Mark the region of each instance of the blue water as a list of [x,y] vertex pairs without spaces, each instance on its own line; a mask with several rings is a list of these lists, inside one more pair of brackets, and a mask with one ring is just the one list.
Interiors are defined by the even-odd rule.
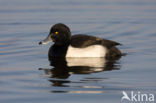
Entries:
[[[45,0],[0,0],[0,103],[52,103],[98,103],[120,103],[122,96],[123,96],[122,91],[131,92],[131,91],[156,94],[156,52],[156,0],[79,0]],[[81,33],[100,37],[116,41],[121,43],[124,45],[117,47],[123,52],[127,54],[115,62],[113,65],[101,66],[101,64],[105,64],[105,60],[97,59],[92,60],[84,59],[80,60],[76,59],[70,61],[69,65],[93,65],[98,67],[96,69],[92,68],[87,69],[82,67],[74,68],[66,68],[70,71],[64,73],[64,70],[58,71],[57,67],[51,66],[48,60],[48,49],[52,44],[39,47],[38,42],[42,40],[47,36],[52,25],[59,22],[64,23],[70,27],[72,34],[77,34]],[[60,61],[60,65],[64,68],[64,63]]]

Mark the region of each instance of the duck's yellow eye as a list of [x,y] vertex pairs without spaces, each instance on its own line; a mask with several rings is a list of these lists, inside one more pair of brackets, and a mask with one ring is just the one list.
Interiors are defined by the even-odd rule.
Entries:
[[56,31],[55,34],[57,35],[59,32]]

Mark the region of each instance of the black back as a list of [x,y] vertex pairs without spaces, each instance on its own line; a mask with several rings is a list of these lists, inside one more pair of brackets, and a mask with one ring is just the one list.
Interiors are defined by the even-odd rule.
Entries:
[[102,45],[108,48],[110,48],[117,45],[121,45],[121,44],[114,41],[103,39],[97,37],[85,35],[83,34],[76,34],[78,35],[73,35],[71,38],[71,45],[74,47],[80,48],[84,48],[91,45],[98,45],[96,44]]

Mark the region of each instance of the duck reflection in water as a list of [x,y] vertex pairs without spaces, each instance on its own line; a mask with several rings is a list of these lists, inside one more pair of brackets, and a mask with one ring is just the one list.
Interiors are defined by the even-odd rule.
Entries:
[[49,58],[50,64],[53,68],[48,69],[46,68],[41,68],[38,70],[42,70],[44,71],[46,75],[50,76],[51,79],[49,81],[53,83],[53,86],[63,86],[64,83],[69,83],[70,81],[63,80],[66,79],[71,75],[74,74],[86,74],[95,73],[99,72],[106,71],[116,70],[120,68],[120,64],[116,61],[121,58],[111,59],[110,60],[103,58]]

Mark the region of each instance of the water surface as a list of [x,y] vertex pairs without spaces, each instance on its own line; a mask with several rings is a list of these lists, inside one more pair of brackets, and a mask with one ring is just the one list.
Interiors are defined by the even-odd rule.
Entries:
[[[54,103],[95,103],[120,103],[122,95],[122,91],[130,92],[131,91],[156,94],[156,68],[155,64],[156,60],[156,2],[155,0],[112,0],[79,0],[75,1],[69,0],[64,1],[62,0],[25,0],[0,0],[0,75],[0,102],[3,103]],[[48,48],[52,45],[40,46],[39,47],[38,42],[44,39],[48,34],[50,27],[54,24],[59,22],[64,23],[70,27],[73,34],[83,33],[100,37],[116,41],[122,43],[123,45],[118,47],[122,52],[127,53],[127,55],[113,62],[107,62],[106,60],[98,58],[92,59],[68,59],[64,61],[60,60],[54,60],[56,66],[51,66],[51,62],[48,61]]]

